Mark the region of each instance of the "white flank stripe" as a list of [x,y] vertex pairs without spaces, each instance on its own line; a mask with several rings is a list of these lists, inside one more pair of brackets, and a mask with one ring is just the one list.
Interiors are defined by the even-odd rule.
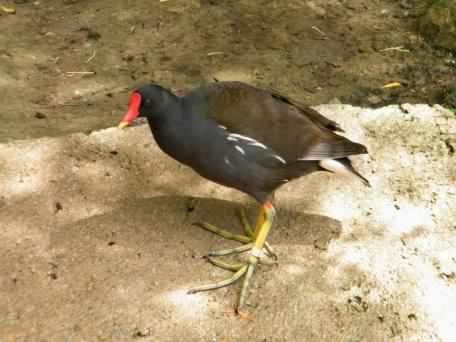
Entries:
[[245,151],[240,147],[241,146],[235,145],[235,147],[241,154],[245,155]]
[[249,137],[234,133],[233,133],[228,136],[236,138],[241,139],[242,139],[253,142],[255,142],[257,141]]
[[286,164],[286,161],[281,157],[277,155],[273,155],[274,159],[275,158],[284,164]]
[[222,125],[217,125],[224,130],[225,130],[227,129],[228,128]]
[[248,144],[251,146],[256,146],[262,148],[266,150],[268,148],[263,144],[261,143],[256,141],[256,142]]
[[238,139],[234,137],[228,136],[227,140],[232,141],[236,141],[237,143]]

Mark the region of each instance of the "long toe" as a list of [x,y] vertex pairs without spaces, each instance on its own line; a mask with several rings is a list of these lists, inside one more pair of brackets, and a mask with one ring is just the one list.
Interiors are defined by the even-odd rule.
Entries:
[[194,222],[193,225],[197,226],[222,237],[230,240],[237,241],[243,243],[248,243],[252,242],[252,238],[250,236],[239,234],[235,234],[226,229],[223,229],[209,223],[203,222]]
[[[235,234],[207,223],[196,223],[199,227],[226,238],[244,243],[237,247],[208,253],[207,260],[214,265],[233,272],[232,276],[221,281],[193,288],[188,291],[189,294],[217,289],[231,285],[243,278],[243,282],[239,298],[236,306],[236,310],[239,314],[244,313],[243,309],[249,286],[256,267],[258,263],[273,264],[275,255],[270,246],[266,243],[266,239],[270,230],[275,213],[275,210],[270,202],[267,202],[262,205],[254,231],[252,230],[244,212],[241,212],[241,219],[247,236]],[[235,263],[227,262],[217,259],[216,257],[242,253],[248,251],[248,259],[243,263]],[[270,256],[273,260],[267,258]]]

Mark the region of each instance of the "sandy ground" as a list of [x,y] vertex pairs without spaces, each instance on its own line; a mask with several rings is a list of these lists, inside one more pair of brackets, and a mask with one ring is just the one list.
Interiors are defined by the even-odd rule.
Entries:
[[255,204],[240,193],[210,183],[162,154],[153,141],[146,125],[139,125],[123,131],[111,128],[86,135],[81,133],[62,137],[17,141],[0,146],[0,261],[0,341],[401,341],[453,341],[456,333],[456,239],[455,196],[456,163],[454,157],[456,121],[453,115],[440,107],[421,105],[391,106],[375,110],[339,105],[328,105],[317,108],[324,114],[339,121],[349,137],[368,145],[371,155],[354,158],[356,166],[370,179],[373,188],[366,188],[355,179],[325,174],[316,174],[287,185],[277,195],[278,218],[269,239],[280,257],[278,266],[263,266],[257,271],[248,301],[253,321],[240,319],[231,313],[238,291],[238,286],[189,296],[184,292],[190,287],[225,277],[225,272],[208,264],[200,256],[217,247],[235,245],[194,227],[191,222],[204,220],[241,232],[236,212],[241,206],[247,207],[249,215],[255,216]]

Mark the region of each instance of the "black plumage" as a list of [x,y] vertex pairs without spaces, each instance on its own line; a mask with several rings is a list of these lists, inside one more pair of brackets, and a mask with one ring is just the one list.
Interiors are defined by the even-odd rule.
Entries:
[[340,160],[349,172],[354,170],[346,156],[367,153],[367,149],[363,145],[355,143],[336,133],[341,130],[335,122],[326,118],[311,108],[300,105],[296,102],[276,92],[270,92],[239,82],[216,82],[201,87],[182,97],[177,97],[167,90],[157,85],[143,86],[136,91],[142,96],[138,114],[147,118],[156,142],[164,152],[180,162],[192,168],[202,176],[217,183],[240,190],[252,196],[262,203],[271,196],[277,188],[291,180],[315,171],[325,170],[319,161],[329,159]]

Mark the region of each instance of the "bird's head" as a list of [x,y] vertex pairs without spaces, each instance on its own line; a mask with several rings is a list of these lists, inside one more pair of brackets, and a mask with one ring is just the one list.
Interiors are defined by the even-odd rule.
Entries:
[[130,100],[127,112],[117,127],[124,128],[129,125],[138,117],[146,117],[150,119],[157,117],[166,112],[170,105],[176,103],[177,97],[168,90],[158,85],[150,85],[142,86],[133,91]]

